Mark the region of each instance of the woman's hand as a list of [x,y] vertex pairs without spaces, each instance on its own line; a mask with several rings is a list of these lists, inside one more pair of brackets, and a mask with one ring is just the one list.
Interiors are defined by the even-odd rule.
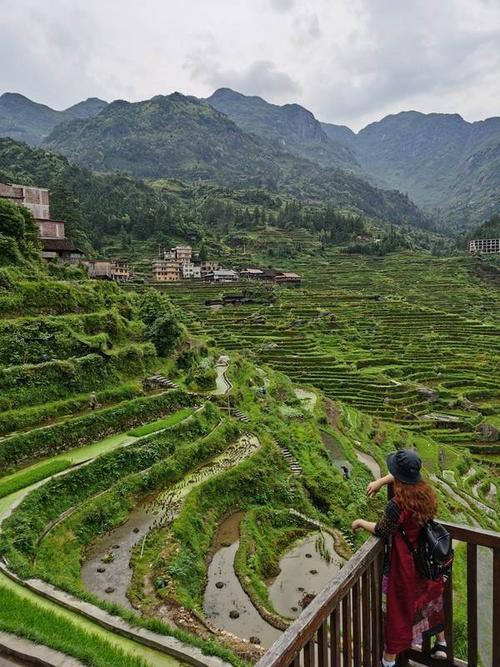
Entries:
[[393,475],[389,473],[389,474],[377,480],[375,480],[369,483],[366,490],[368,496],[371,497],[377,494],[380,489],[384,486],[394,483],[394,479]]
[[371,497],[375,496],[382,487],[383,483],[381,479],[377,480],[375,480],[369,483],[367,487],[366,492],[369,497]]

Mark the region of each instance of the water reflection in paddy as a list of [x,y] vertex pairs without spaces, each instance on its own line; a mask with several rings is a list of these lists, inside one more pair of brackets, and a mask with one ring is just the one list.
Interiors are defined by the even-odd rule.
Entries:
[[305,596],[318,594],[339,571],[343,559],[335,553],[333,536],[323,532],[324,546],[331,559],[329,562],[321,556],[316,547],[320,533],[314,533],[302,540],[287,553],[280,561],[280,573],[269,587],[269,595],[274,607],[279,614],[291,618],[296,618],[302,610],[301,602]]

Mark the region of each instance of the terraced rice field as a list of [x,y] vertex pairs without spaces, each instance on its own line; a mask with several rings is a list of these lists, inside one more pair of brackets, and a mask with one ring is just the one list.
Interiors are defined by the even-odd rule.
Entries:
[[[247,664],[259,657],[262,646],[220,633],[208,634],[198,615],[202,613],[208,565],[219,526],[236,511],[243,514],[237,549],[229,553],[229,573],[245,585],[241,593],[246,605],[272,625],[277,619],[264,582],[278,575],[277,549],[287,550],[313,530],[334,525],[345,558],[354,543],[348,527],[358,508],[365,507],[365,484],[380,471],[386,453],[402,442],[419,450],[436,485],[445,516],[498,529],[499,393],[499,297],[492,287],[475,279],[473,260],[461,257],[446,259],[402,255],[381,259],[332,255],[288,265],[305,276],[300,289],[272,288],[275,298],[241,306],[207,307],[206,299],[256,288],[252,284],[212,285],[185,282],[162,286],[187,316],[189,332],[217,345],[200,345],[206,362],[216,366],[217,380],[213,389],[196,396],[183,390],[183,371],[173,359],[159,359],[151,345],[143,341],[137,320],[130,316],[126,293],[113,286],[51,284],[37,304],[29,306],[30,287],[19,287],[25,305],[0,298],[0,309],[6,316],[0,339],[13,351],[10,366],[0,364],[0,525],[0,540],[5,563],[23,579],[41,579],[31,592],[34,601],[49,583],[54,586],[51,613],[59,611],[58,594],[71,601],[66,619],[73,620],[83,597],[95,615],[116,602],[132,625],[154,627],[163,664],[179,664],[171,654],[171,633],[183,641],[181,656],[197,645],[213,653],[213,635],[220,644],[209,664]],[[161,392],[143,392],[142,379],[157,370],[171,374],[182,388]],[[101,406],[92,412],[88,405],[89,392],[95,389]],[[59,302],[71,286],[72,299],[63,314]],[[134,657],[142,648],[136,637],[125,649]],[[85,568],[101,586],[88,586],[81,565]],[[144,652],[144,664],[160,664],[153,655]],[[126,582],[111,577],[113,571],[128,573]],[[18,337],[24,325],[37,336]],[[352,473],[348,481],[341,475],[341,464]],[[16,584],[19,595],[26,590],[21,578]],[[26,306],[30,321],[17,315]],[[273,370],[283,371],[300,387]],[[6,586],[6,570],[0,578]]]
[[205,299],[240,291],[250,284],[213,285],[177,283],[161,287],[198,322],[203,331],[225,350],[246,349],[257,359],[287,373],[294,381],[318,387],[328,395],[373,416],[400,424],[417,433],[424,433],[438,443],[457,445],[484,457],[496,452],[495,433],[487,425],[492,425],[499,410],[500,297],[498,290],[475,277],[475,259],[462,257],[442,258],[404,254],[380,258],[369,258],[333,254],[317,259],[300,260],[289,266],[304,276],[301,289],[279,289],[277,303],[230,306],[214,311],[204,305]]

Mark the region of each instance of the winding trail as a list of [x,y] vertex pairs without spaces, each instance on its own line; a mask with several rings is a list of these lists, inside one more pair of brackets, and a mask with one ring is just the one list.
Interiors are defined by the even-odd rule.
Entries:
[[216,388],[210,393],[215,396],[225,395],[229,392],[232,386],[226,375],[226,372],[229,366],[229,357],[222,355],[218,360],[215,367],[217,375],[216,380]]
[[370,471],[374,478],[374,479],[378,479],[382,476],[380,466],[374,457],[363,452],[359,450],[355,450],[356,456],[359,462],[366,466]]

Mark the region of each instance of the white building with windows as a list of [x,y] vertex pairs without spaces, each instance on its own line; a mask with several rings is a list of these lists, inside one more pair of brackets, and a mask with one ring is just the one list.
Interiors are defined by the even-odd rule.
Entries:
[[500,253],[500,237],[495,239],[475,239],[469,241],[469,253]]
[[189,260],[187,260],[182,262],[181,269],[182,279],[201,279],[201,266],[198,264],[196,264]]

